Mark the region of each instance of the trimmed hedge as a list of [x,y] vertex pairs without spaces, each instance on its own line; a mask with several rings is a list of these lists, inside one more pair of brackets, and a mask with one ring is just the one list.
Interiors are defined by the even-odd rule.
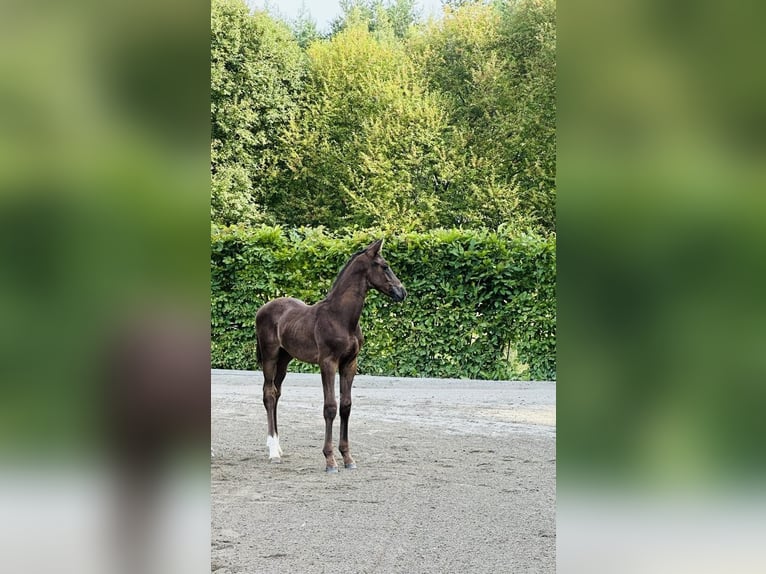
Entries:
[[[256,369],[254,315],[263,303],[280,296],[293,296],[312,304],[323,298],[348,257],[378,237],[385,236],[383,254],[407,289],[409,297],[402,303],[395,303],[376,291],[369,292],[361,322],[366,341],[358,360],[360,374],[495,379],[555,380],[555,237],[543,238],[534,235],[512,236],[505,231],[440,230],[417,234],[393,235],[366,231],[343,237],[328,236],[320,229],[284,230],[278,227],[213,229],[211,237],[212,363],[215,368]],[[293,360],[291,370],[313,370],[317,368]]]

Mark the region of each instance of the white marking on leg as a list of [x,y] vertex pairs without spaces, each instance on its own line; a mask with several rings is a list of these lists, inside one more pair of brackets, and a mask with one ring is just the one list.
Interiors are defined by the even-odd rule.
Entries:
[[279,444],[279,440],[278,435],[273,436],[267,436],[266,444],[269,449],[269,458],[272,459],[281,457],[283,453],[281,448]]

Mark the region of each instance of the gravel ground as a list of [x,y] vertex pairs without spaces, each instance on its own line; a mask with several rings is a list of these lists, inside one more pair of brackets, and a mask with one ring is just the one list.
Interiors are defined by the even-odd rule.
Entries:
[[[279,404],[279,435],[284,454],[282,465],[270,464],[265,443],[266,419],[261,397],[262,377],[260,372],[214,370],[212,376],[212,571],[221,574],[400,573],[492,573],[555,572],[555,383],[501,382],[356,376],[350,425],[350,444],[358,469],[331,475],[324,473],[322,399],[320,376],[288,373]],[[336,418],[334,440],[337,448],[339,418]]]

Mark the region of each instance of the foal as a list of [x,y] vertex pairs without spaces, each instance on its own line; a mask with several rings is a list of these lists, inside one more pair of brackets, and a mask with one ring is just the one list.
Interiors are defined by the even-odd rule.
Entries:
[[335,373],[340,372],[340,437],[338,446],[343,458],[345,469],[355,469],[356,465],[350,453],[348,435],[348,422],[352,404],[351,391],[353,380],[357,370],[357,356],[364,341],[359,322],[367,292],[371,286],[397,302],[405,300],[406,290],[380,254],[383,239],[379,239],[352,256],[341,270],[327,296],[316,304],[310,306],[295,298],[278,298],[263,305],[256,314],[257,356],[264,373],[263,402],[267,412],[268,426],[267,444],[271,462],[280,463],[282,451],[279,445],[277,426],[277,405],[288,364],[293,358],[320,366],[324,395],[325,440],[323,448],[327,472],[337,472],[338,468],[333,452],[332,427],[338,408],[335,396]]

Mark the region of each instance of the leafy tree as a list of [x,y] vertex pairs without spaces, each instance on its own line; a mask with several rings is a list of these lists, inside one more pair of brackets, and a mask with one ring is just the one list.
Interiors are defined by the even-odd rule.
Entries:
[[368,30],[380,38],[388,35],[392,35],[398,38],[403,38],[407,36],[410,29],[420,18],[420,12],[416,7],[416,0],[389,0],[385,2],[381,0],[340,0],[340,6],[343,13],[331,23],[331,30],[333,35],[362,22],[368,26]]
[[266,169],[273,161],[276,139],[297,109],[297,98],[303,86],[305,71],[305,58],[286,26],[273,20],[263,12],[251,13],[243,0],[213,0],[211,11],[211,219],[216,223],[256,222],[264,220],[265,216],[260,206],[268,175]]
[[290,225],[322,225],[332,229],[373,225],[410,231],[435,227],[516,227],[555,231],[555,0],[509,0],[448,2],[442,19],[418,25],[413,0],[345,0],[331,37],[319,38],[314,21],[304,12],[287,27],[262,11],[251,14],[242,0],[213,0],[211,47],[212,183],[211,215],[216,224],[278,222]]
[[320,39],[320,34],[318,30],[316,20],[310,14],[306,6],[304,1],[296,18],[290,22],[290,27],[296,40],[303,50],[314,41]]
[[393,0],[387,7],[388,17],[395,35],[400,38],[405,38],[408,34],[411,26],[417,23],[421,16],[420,11],[416,8],[416,4],[415,0]]
[[503,148],[507,165],[512,165],[514,181],[518,184],[521,206],[546,229],[555,230],[556,112],[556,0],[520,0],[503,4],[500,31],[500,48],[507,53],[511,64],[508,69],[509,82],[505,86],[506,91],[503,95],[510,103],[511,114],[507,118],[506,127],[509,137],[508,145]]
[[519,221],[530,222],[547,231],[555,231],[555,0],[519,0],[489,4],[478,2],[459,3],[458,7],[446,6],[443,19],[427,24],[409,43],[419,68],[431,87],[443,94],[449,103],[450,123],[458,137],[452,147],[462,146],[462,190],[477,188],[479,202],[489,201],[488,212],[494,216],[510,216]]
[[274,171],[278,180],[266,202],[278,220],[295,224],[323,225],[331,228],[374,225],[404,229],[420,229],[438,224],[440,181],[454,170],[444,137],[448,129],[441,99],[426,89],[412,62],[401,44],[376,39],[364,22],[358,22],[327,41],[314,43],[307,49],[312,71],[305,108],[282,136],[281,145],[284,154]]

